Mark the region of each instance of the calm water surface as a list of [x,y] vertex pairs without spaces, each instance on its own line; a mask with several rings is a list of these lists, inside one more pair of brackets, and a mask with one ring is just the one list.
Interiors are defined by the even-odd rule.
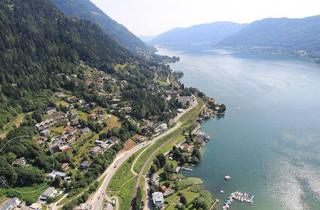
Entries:
[[[199,54],[191,54],[161,50],[161,53],[180,56],[181,62],[172,65],[172,69],[184,72],[183,82],[188,86],[193,86],[198,88],[206,94],[227,105],[227,113],[223,119],[211,119],[203,124],[203,130],[214,138],[204,147],[202,163],[195,170],[187,175],[199,177],[204,180],[206,188],[222,201],[226,200],[230,193],[237,190],[255,193],[254,205],[246,205],[235,202],[230,209],[279,210],[287,209],[294,210],[306,209],[319,210],[320,206],[320,66],[301,59],[271,55],[237,55],[222,51],[211,52]],[[226,184],[223,179],[226,174],[232,176],[232,180]],[[221,189],[226,193],[220,193]]]

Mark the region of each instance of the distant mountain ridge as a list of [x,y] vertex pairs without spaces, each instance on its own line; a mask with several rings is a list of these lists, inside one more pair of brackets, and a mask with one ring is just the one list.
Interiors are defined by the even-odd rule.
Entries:
[[320,56],[320,16],[313,16],[299,19],[279,18],[269,18],[253,22],[237,33],[230,36],[221,41],[218,45],[224,47],[250,48],[254,47],[280,49],[291,51],[302,51],[299,53],[306,53],[310,56]]
[[241,24],[230,22],[216,22],[214,23],[204,24],[192,26],[187,28],[175,28],[161,34],[154,38],[151,42],[152,44],[165,46],[166,47],[177,49],[197,49],[205,47],[209,48],[213,45],[215,45],[221,41],[225,38],[239,31],[245,27],[245,24]]
[[150,47],[149,47],[142,41],[127,29],[127,28],[113,20],[94,4],[89,0],[50,0],[56,7],[69,16],[76,17],[82,19],[88,20],[96,24],[107,34],[120,44],[131,51],[148,53],[152,51]]
[[[313,16],[299,19],[281,18],[269,18],[256,21],[249,24],[241,24],[226,22],[220,22],[209,24],[198,25],[188,28],[176,28],[157,36],[152,42],[153,44],[162,46],[177,50],[201,49],[200,50],[216,47],[220,48],[229,47],[241,49],[265,49],[282,52],[296,54],[312,58],[318,62],[320,62],[320,16]],[[189,46],[197,46],[197,48],[193,47],[193,48]]]

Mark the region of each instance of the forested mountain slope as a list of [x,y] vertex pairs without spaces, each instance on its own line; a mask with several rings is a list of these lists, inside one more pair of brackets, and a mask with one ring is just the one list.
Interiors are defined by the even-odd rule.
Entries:
[[104,32],[114,39],[120,44],[130,50],[137,52],[151,52],[151,48],[150,48],[143,42],[126,28],[112,19],[96,6],[89,0],[50,0],[51,2],[67,15],[80,18],[86,20],[88,20],[99,25]]
[[[0,92],[1,112],[10,115],[8,110],[11,106],[24,111],[29,111],[38,108],[42,102],[38,101],[33,98],[36,95],[43,95],[46,89],[52,89],[67,85],[67,81],[65,77],[61,76],[61,73],[71,73],[75,71],[75,67],[81,60],[88,63],[93,66],[105,70],[111,68],[113,64],[120,63],[134,59],[134,56],[127,50],[118,44],[111,38],[105,35],[99,27],[87,21],[67,18],[46,0],[30,0],[26,1],[14,0],[2,0],[0,4],[0,79],[1,87]],[[7,117],[3,117],[0,121],[5,121]]]
[[185,28],[176,28],[163,33],[154,38],[151,42],[153,44],[159,45],[171,48],[178,49],[200,49],[205,48],[207,49],[212,47],[225,38],[239,31],[246,26],[245,24],[241,24],[230,22],[217,22],[213,23],[196,25],[191,27]]
[[303,18],[299,19],[279,18],[270,18],[257,21],[250,24],[242,30],[229,37],[226,38],[218,44],[221,46],[240,47],[249,47],[272,48],[293,51],[305,50],[311,56],[320,56],[320,16],[314,16],[312,17]]

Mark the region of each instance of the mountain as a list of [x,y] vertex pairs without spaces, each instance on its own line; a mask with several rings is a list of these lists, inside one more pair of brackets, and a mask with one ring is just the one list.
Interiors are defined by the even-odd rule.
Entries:
[[248,25],[240,31],[226,38],[219,43],[219,46],[236,47],[250,47],[269,48],[282,49],[292,51],[301,51],[305,50],[311,56],[320,56],[320,16],[314,16],[299,19],[279,18],[270,18],[256,21]]
[[115,64],[119,64],[127,62],[140,61],[133,53],[121,46],[110,37],[103,32],[98,26],[88,21],[68,18],[47,0],[30,0],[26,1],[16,0],[2,0],[0,4],[0,106],[0,127],[12,117],[12,114],[22,111],[26,112],[38,109],[44,105],[48,100],[48,91],[69,86],[69,81],[64,75],[76,74],[77,70],[77,66],[82,62],[105,71],[112,69]]
[[120,44],[126,48],[132,51],[139,52],[151,52],[151,48],[150,48],[126,28],[115,21],[108,16],[101,10],[89,0],[50,0],[53,4],[67,15],[69,16],[76,17],[81,19],[88,20],[96,24],[107,34],[115,40]]
[[153,44],[175,49],[181,50],[198,49],[203,49],[203,48],[207,49],[211,48],[211,46],[216,44],[225,38],[239,31],[245,27],[245,24],[241,24],[230,22],[216,22],[214,23],[197,25],[187,28],[176,28],[163,33],[154,38],[151,42]]

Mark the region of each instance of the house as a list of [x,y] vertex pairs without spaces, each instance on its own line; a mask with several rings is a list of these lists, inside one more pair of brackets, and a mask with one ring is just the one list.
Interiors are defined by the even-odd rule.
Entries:
[[184,152],[191,153],[193,151],[194,145],[184,144],[183,145],[182,143],[181,148],[183,151]]
[[41,210],[42,208],[41,204],[39,203],[34,203],[28,208],[31,210]]
[[40,133],[41,136],[48,136],[50,134],[50,130],[46,129],[44,131],[43,129]]
[[91,132],[90,128],[86,127],[80,130],[81,135],[82,134],[85,134],[89,132]]
[[[70,146],[66,145],[58,145],[58,147],[59,151],[66,152],[70,150],[72,148]],[[54,151],[56,151],[55,149]]]
[[154,186],[159,186],[159,174],[158,173],[154,173],[151,178],[151,184]]
[[161,133],[168,129],[168,127],[166,123],[162,123],[157,127],[155,128],[154,132],[157,133]]
[[103,152],[103,149],[101,147],[97,146],[93,147],[90,151],[91,154],[96,156],[97,155]]
[[83,161],[82,163],[81,161],[80,168],[81,169],[83,169],[84,170],[89,168],[90,166],[91,165],[89,161]]
[[155,207],[161,209],[163,207],[164,203],[164,198],[163,193],[159,192],[156,192],[152,193],[152,200]]
[[40,197],[39,199],[43,201],[45,201],[49,198],[51,198],[57,196],[58,192],[57,191],[54,187],[49,187]]
[[190,106],[190,105],[194,103],[194,98],[191,96],[180,96],[179,95],[178,100],[182,105],[185,109],[186,108]]
[[165,188],[167,189],[163,192],[163,196],[166,197],[170,196],[171,195],[175,192],[172,188],[168,187],[170,188]]
[[74,103],[78,100],[77,97],[73,96],[70,97],[65,100],[70,103]]
[[136,134],[131,138],[137,143],[141,143],[145,141],[146,141],[146,137],[138,134]]
[[108,138],[107,142],[111,143],[109,144],[116,143],[120,140],[118,138],[113,136],[113,137]]
[[56,112],[56,108],[54,107],[48,107],[44,110],[44,114],[52,114]]
[[58,171],[52,171],[48,176],[49,179],[54,180],[59,177],[61,178],[65,178],[66,176],[66,174],[62,172]]
[[69,163],[62,163],[61,168],[61,170],[66,171],[69,169]]
[[97,119],[96,114],[92,113],[88,115],[88,120],[96,120]]
[[9,200],[6,202],[5,203],[1,208],[1,210],[12,210],[19,206],[21,202],[16,196],[15,198],[13,198]]
[[24,166],[28,163],[27,162],[24,157],[22,157],[17,159],[11,164],[14,165],[20,166]]

